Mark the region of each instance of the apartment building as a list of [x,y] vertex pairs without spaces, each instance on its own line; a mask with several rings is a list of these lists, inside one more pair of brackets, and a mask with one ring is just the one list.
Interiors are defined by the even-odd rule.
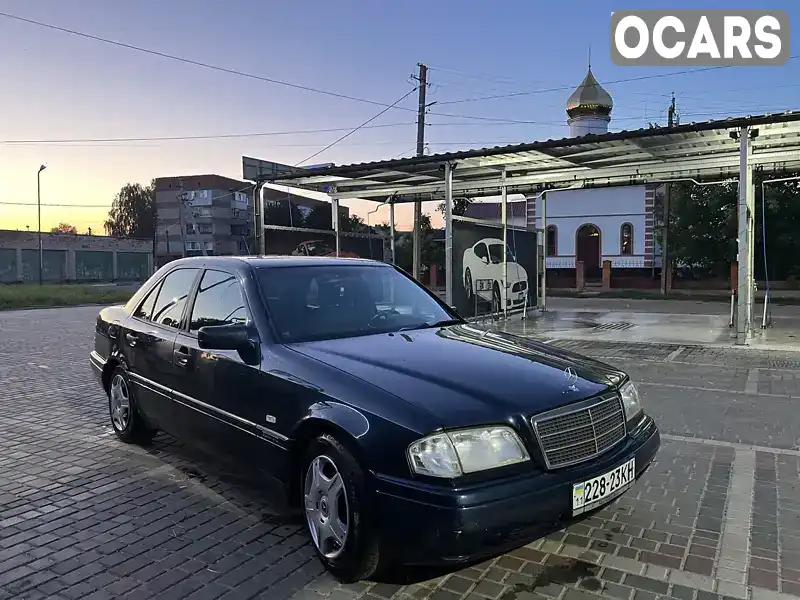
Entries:
[[[182,244],[185,238],[186,255],[202,255],[204,247],[208,255],[231,255],[248,253],[248,238],[252,233],[253,214],[249,183],[217,175],[206,174],[156,178],[155,183],[155,200],[158,219],[156,230],[156,256],[159,264],[183,255]],[[181,208],[181,197],[186,200]],[[182,236],[181,223],[184,229]]]
[[[249,247],[253,239],[252,183],[212,174],[155,178],[155,199],[158,218],[156,230],[156,257],[159,266],[183,255],[181,225],[183,221],[187,256],[202,255],[204,249],[208,255],[243,255],[253,253],[257,250]],[[328,203],[278,190],[267,188],[264,193],[266,205],[288,207],[289,200],[306,217],[313,208]],[[349,209],[340,206],[340,215],[346,218],[349,214]],[[181,197],[186,200],[181,207]]]

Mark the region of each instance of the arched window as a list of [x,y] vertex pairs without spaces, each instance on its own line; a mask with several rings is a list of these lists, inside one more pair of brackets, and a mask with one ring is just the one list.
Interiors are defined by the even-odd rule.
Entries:
[[553,225],[551,225],[546,228],[546,256],[557,256],[557,228]]
[[620,255],[633,255],[633,226],[629,223],[625,223],[621,225],[620,232]]

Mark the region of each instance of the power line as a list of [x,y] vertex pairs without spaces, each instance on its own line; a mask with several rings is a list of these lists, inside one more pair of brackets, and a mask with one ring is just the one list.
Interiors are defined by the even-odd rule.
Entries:
[[[218,134],[174,136],[139,137],[97,138],[77,138],[10,140],[0,140],[0,145],[63,144],[92,143],[131,143],[138,142],[173,141],[206,140],[232,138],[263,137],[312,134],[350,131],[353,127],[340,127],[336,128],[313,129],[286,131]],[[388,128],[413,125],[413,120],[408,122],[377,125],[371,125],[363,128]]]
[[[110,208],[112,204],[63,204],[41,203],[41,206],[46,207],[58,207],[81,208]],[[38,206],[38,203],[20,202],[14,202],[0,201],[0,205],[19,206]]]
[[313,154],[295,164],[295,167],[319,155],[358,131],[387,112],[408,97],[418,89],[415,87],[397,100],[363,123],[352,130]]
[[[348,95],[253,74],[175,55],[102,37],[7,13],[0,12],[0,17],[6,18],[97,41],[179,62],[264,82],[291,88],[383,107],[407,111],[416,112],[416,109],[397,106],[359,97]],[[475,120],[494,123],[534,124],[547,124],[526,120],[512,120],[472,115],[454,114],[429,111],[429,115],[443,116],[460,119]],[[459,102],[475,101],[535,93],[544,93],[542,91],[520,92],[509,95],[490,96],[483,98],[475,98],[458,101],[441,102],[438,104],[451,104]],[[633,81],[645,78],[662,77],[681,74],[677,72],[670,74],[666,74],[630,79]],[[570,85],[546,91],[554,91],[562,89],[571,89]],[[712,69],[726,67],[711,67],[704,70]],[[698,69],[690,72],[698,72],[705,69]]]
[[[561,86],[557,87],[517,92],[506,94],[500,94],[487,96],[468,98],[457,100],[439,102],[436,104],[443,105],[456,104],[506,98],[525,96],[573,89],[575,86]],[[628,78],[605,82],[603,85],[609,85],[670,77],[680,75],[691,74],[731,68],[731,65],[720,65],[679,71]],[[800,55],[790,56],[789,60],[795,59]]]
[[77,36],[160,57],[217,71],[296,89],[333,97],[384,107],[391,106],[385,103],[293,83],[215,65],[130,44],[94,35],[7,13],[0,12],[0,17],[11,19]]

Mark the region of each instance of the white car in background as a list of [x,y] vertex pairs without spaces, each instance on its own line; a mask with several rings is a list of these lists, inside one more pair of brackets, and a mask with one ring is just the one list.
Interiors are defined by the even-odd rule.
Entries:
[[507,251],[507,283],[503,287],[503,239],[485,237],[464,251],[462,263],[463,275],[462,279],[468,300],[473,303],[475,296],[491,302],[494,310],[503,310],[504,306],[510,309],[523,307],[528,290],[528,275],[525,269],[516,262],[516,258],[509,247]]

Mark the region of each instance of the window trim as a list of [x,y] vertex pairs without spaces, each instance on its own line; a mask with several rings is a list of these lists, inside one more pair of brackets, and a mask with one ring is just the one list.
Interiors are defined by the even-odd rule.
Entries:
[[166,277],[160,277],[157,281],[150,289],[145,292],[141,300],[134,308],[131,313],[131,317],[136,320],[145,323],[152,323],[152,321],[136,316],[136,314],[141,308],[145,302],[149,299],[152,294],[155,294],[154,307],[159,293],[161,285]]
[[[545,257],[558,257],[558,229],[556,225],[547,225],[545,231]],[[553,248],[553,252],[551,255],[549,252],[550,243],[549,245],[548,235],[552,231],[554,239]]]
[[190,287],[187,297],[187,303],[184,304],[184,309],[178,322],[179,324],[177,328],[162,324],[149,319],[144,319],[134,316],[136,312],[147,299],[151,293],[158,289],[156,303],[163,287],[163,282],[172,274],[180,270],[193,270],[198,272],[202,271],[202,267],[192,266],[185,266],[181,265],[174,268],[169,271],[154,284],[150,290],[146,292],[141,300],[131,314],[131,318],[138,322],[146,324],[150,326],[156,326],[163,329],[177,332],[182,330],[186,316],[186,308],[188,304],[188,300],[192,298],[198,283],[197,273]]
[[[260,302],[261,309],[266,319],[267,330],[269,340],[265,343],[278,345],[295,342],[287,342],[281,333],[280,328],[269,306],[265,292],[261,284],[262,273],[275,269],[288,268],[313,268],[309,265],[301,266],[273,265],[252,267],[251,280],[255,288],[254,292]],[[468,324],[467,320],[456,312],[441,298],[426,286],[423,285],[402,269],[391,263],[379,262],[372,265],[357,264],[344,266],[344,268],[353,268],[366,267],[380,269],[384,268],[391,269],[414,284],[435,303],[439,305],[450,318],[463,324]],[[250,309],[249,299],[246,298]]]
[[237,272],[213,265],[211,266],[204,266],[198,269],[201,273],[195,282],[190,306],[187,302],[187,310],[180,329],[181,334],[188,337],[196,339],[198,334],[189,329],[191,318],[203,278],[206,272],[213,271],[229,275],[234,278],[239,286],[240,293],[242,297],[245,310],[247,314],[247,326],[257,329],[253,316],[253,312],[246,292],[244,283]]
[[[620,225],[619,236],[620,252],[620,256],[630,256],[634,255],[634,229],[632,223],[626,221]],[[624,236],[623,232],[626,226],[630,229],[630,252],[624,252],[623,243]]]

